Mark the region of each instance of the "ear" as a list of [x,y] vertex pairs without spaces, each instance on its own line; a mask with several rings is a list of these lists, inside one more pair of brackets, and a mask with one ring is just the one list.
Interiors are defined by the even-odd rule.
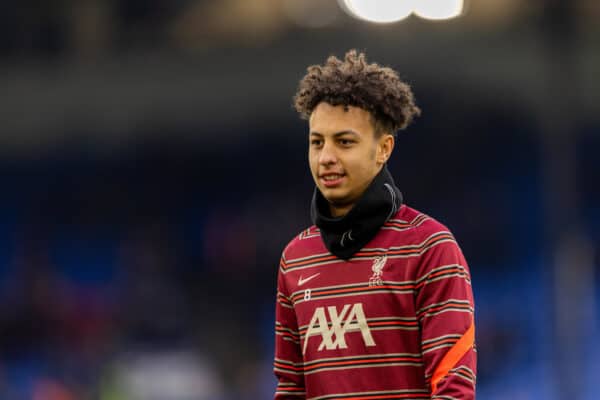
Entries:
[[395,143],[395,139],[393,135],[389,134],[383,134],[378,140],[377,149],[376,160],[378,164],[385,164],[390,157],[394,147]]

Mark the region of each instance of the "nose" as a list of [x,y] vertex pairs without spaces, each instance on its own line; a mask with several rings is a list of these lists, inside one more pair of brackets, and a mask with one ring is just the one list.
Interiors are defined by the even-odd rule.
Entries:
[[321,149],[319,156],[319,164],[324,165],[331,165],[337,163],[337,156],[333,144],[327,141],[326,141]]

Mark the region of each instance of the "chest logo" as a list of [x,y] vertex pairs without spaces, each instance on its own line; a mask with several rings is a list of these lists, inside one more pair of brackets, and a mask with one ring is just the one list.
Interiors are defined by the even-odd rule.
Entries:
[[[345,339],[346,332],[360,331],[364,342],[366,346],[376,346],[366,320],[363,308],[362,303],[357,303],[352,305],[346,303],[339,314],[336,306],[322,307],[317,307],[308,326],[303,347],[303,354],[305,354],[307,345],[309,340],[312,336],[321,336],[322,340],[317,351],[340,349],[345,349],[348,347]],[[328,320],[327,313],[330,315]]]
[[302,276],[300,276],[298,282],[298,286],[301,286],[305,284],[306,283],[321,274],[319,272],[308,277],[303,279]]
[[382,255],[384,256],[379,256],[374,259],[372,267],[373,274],[369,280],[369,286],[382,286],[383,282],[382,277],[383,269],[387,261],[387,255]]

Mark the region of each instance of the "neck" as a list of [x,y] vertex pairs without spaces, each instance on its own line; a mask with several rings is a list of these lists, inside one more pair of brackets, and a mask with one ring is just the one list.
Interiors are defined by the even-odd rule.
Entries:
[[315,188],[311,205],[311,217],[315,225],[320,228],[323,242],[326,248],[333,254],[342,259],[349,259],[375,237],[382,225],[398,211],[402,203],[401,194],[388,171],[379,174],[361,196],[353,201],[341,203],[327,201],[317,187]]

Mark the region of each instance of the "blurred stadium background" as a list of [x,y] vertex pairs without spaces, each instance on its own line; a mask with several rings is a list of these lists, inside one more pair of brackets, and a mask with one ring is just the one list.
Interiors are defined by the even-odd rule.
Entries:
[[471,266],[477,306],[480,399],[596,399],[600,373],[600,51],[600,3],[596,0],[481,0],[465,2],[463,16],[442,22],[411,16],[394,24],[377,25],[350,17],[335,0],[81,0],[75,1],[3,0],[0,7],[0,398],[14,400],[218,400],[271,398],[275,382],[272,371],[275,276],[282,246],[309,223],[308,205],[313,187],[306,162],[306,123],[297,119],[290,100],[306,67],[354,47],[366,51],[370,60],[393,66],[412,85],[424,115],[406,132],[401,134],[390,167],[409,204],[438,218],[453,229]]

